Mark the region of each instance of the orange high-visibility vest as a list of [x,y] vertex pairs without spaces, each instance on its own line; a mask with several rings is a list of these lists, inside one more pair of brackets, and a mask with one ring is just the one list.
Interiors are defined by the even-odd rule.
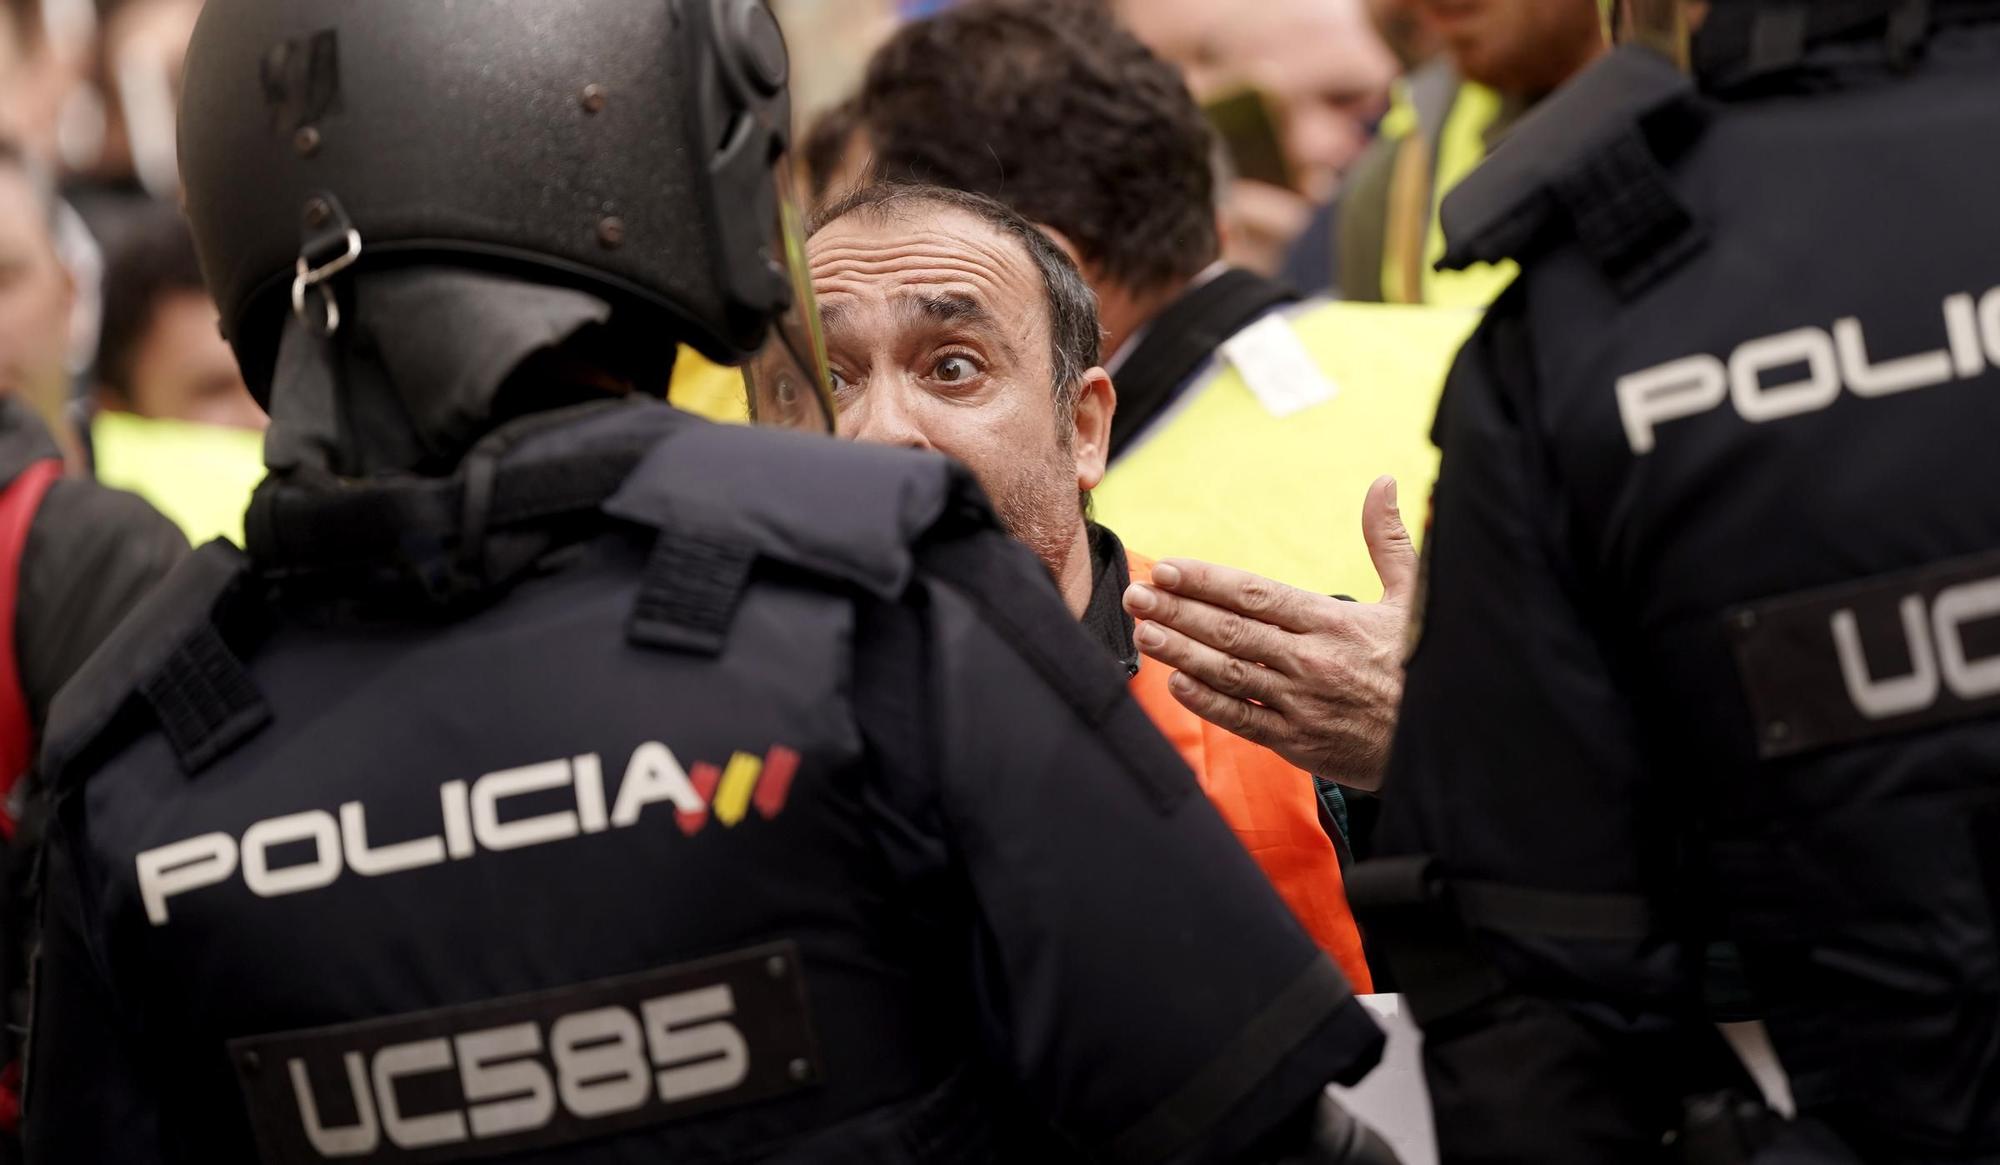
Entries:
[[[1359,932],[1347,902],[1338,853],[1320,823],[1318,796],[1310,775],[1288,764],[1277,754],[1207,722],[1180,704],[1167,689],[1173,669],[1145,656],[1129,687],[1134,697],[1196,775],[1204,791],[1315,942],[1335,960],[1358,995],[1373,990]],[[1150,583],[1153,562],[1128,552],[1128,567],[1134,582]]]

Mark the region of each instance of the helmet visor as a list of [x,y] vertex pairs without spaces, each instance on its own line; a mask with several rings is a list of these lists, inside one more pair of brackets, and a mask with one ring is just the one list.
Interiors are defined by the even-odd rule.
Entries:
[[787,156],[774,170],[776,218],[770,250],[773,267],[781,267],[790,288],[789,305],[774,321],[763,348],[747,361],[743,368],[750,419],[759,424],[829,433],[834,430],[835,412],[817,304],[812,288],[804,244],[803,221],[791,192],[795,189]]

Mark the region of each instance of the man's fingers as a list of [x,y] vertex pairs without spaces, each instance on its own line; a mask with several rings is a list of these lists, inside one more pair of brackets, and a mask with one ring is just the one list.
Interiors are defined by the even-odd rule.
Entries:
[[1398,606],[1407,606],[1415,590],[1418,574],[1418,557],[1407,529],[1401,517],[1397,501],[1397,484],[1393,477],[1384,476],[1372,484],[1364,501],[1363,518],[1363,534],[1374,566],[1383,586],[1382,603]]
[[1222,653],[1157,623],[1147,622],[1135,630],[1135,644],[1148,656],[1199,680],[1212,689],[1228,697],[1271,703],[1276,694],[1278,675],[1271,670]]
[[1296,633],[1311,630],[1318,624],[1312,615],[1316,604],[1335,601],[1238,569],[1185,559],[1170,559],[1155,564],[1152,581],[1160,589]]
[[1125,609],[1139,620],[1159,624],[1221,653],[1254,664],[1261,664],[1292,673],[1296,666],[1291,635],[1253,618],[1142,584],[1132,584],[1124,594]]
[[1269,746],[1281,739],[1284,720],[1270,709],[1224,695],[1186,673],[1178,673],[1169,680],[1169,691],[1177,701],[1202,718],[1253,743]]

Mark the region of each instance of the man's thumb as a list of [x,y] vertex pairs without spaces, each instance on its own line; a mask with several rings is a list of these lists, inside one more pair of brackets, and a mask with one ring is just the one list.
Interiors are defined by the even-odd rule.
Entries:
[[1363,511],[1363,534],[1376,571],[1384,589],[1382,600],[1386,604],[1407,605],[1415,588],[1418,570],[1417,556],[1397,504],[1397,483],[1393,477],[1385,476],[1372,483],[1365,500]]

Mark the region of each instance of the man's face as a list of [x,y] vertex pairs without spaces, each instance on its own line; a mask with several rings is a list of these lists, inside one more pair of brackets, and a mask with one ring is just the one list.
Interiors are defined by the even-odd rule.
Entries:
[[1299,191],[1317,200],[1332,197],[1340,176],[1368,145],[1371,124],[1386,109],[1390,85],[1399,73],[1397,62],[1371,23],[1362,0],[1261,0],[1232,10],[1205,0],[1123,0],[1117,10],[1122,22],[1155,53],[1179,67],[1197,101],[1207,101],[1249,84],[1273,99],[1280,122],[1285,153],[1298,178]]
[[1603,29],[1595,0],[1422,0],[1424,9],[1434,23],[1461,74],[1509,95],[1538,97],[1559,86],[1602,49]]
[[1400,71],[1397,61],[1373,26],[1360,0],[1261,0],[1235,20],[1229,50],[1235,72],[1276,98],[1282,115],[1284,148],[1297,175],[1299,191],[1319,202],[1333,197],[1340,177],[1368,146],[1374,121],[1387,109],[1390,87]]
[[825,226],[808,243],[811,275],[820,307],[842,434],[863,440],[937,450],[969,466],[991,498],[1008,530],[1031,547],[1060,580],[1076,550],[1082,520],[1077,491],[1094,487],[1104,471],[1102,448],[1085,450],[1090,463],[1080,465],[1073,419],[1058,406],[1053,378],[1050,322],[1042,280],[1022,244],[964,211],[917,205],[857,212]]
[[131,411],[143,416],[257,430],[264,429],[268,419],[247,391],[228,344],[218,335],[218,311],[205,293],[189,289],[166,293],[156,302],[150,323],[134,351],[129,378]]
[[58,258],[48,231],[46,211],[26,176],[12,166],[0,166],[0,392],[20,394],[52,425],[59,419],[68,386],[67,363],[73,284]]

